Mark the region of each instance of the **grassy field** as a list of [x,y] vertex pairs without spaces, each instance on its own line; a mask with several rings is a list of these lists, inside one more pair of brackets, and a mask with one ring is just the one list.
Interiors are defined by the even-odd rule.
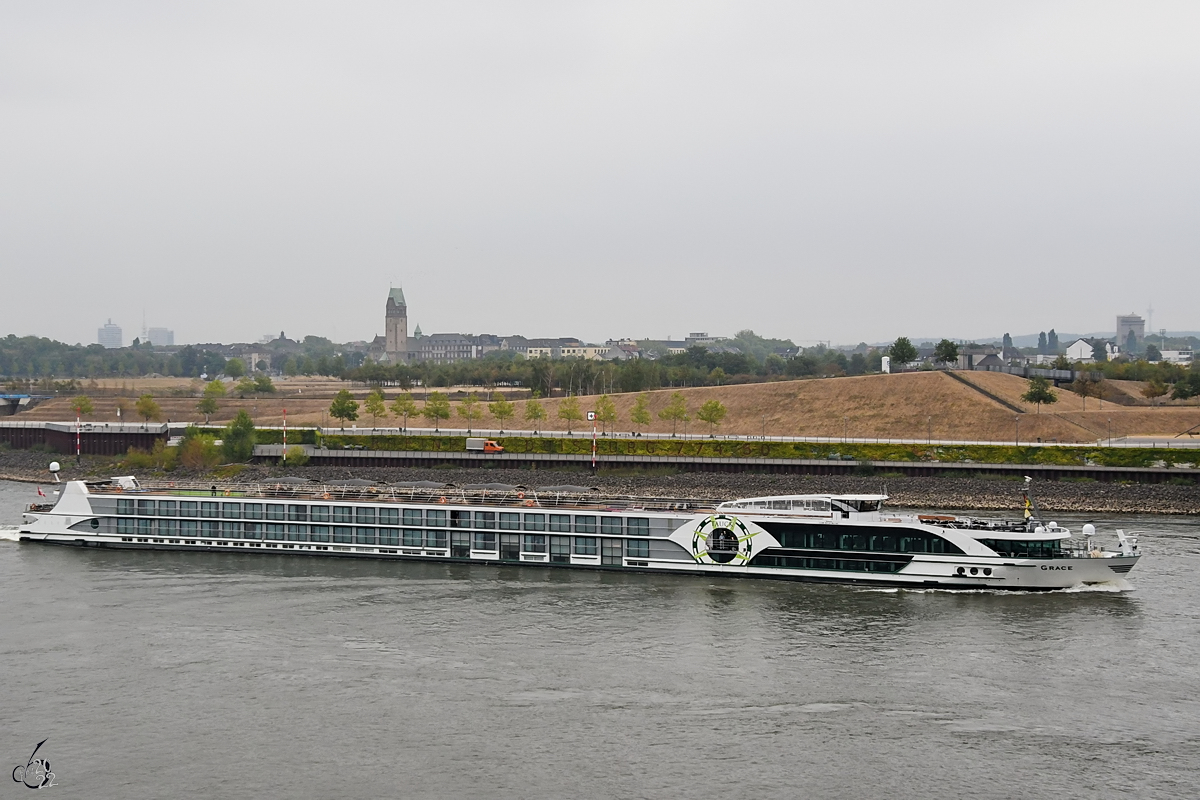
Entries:
[[[1159,406],[1120,404],[1087,399],[1059,390],[1059,403],[1038,410],[1019,401],[1028,382],[1007,374],[979,372],[961,373],[970,383],[1026,410],[1019,415],[984,394],[938,371],[898,374],[681,389],[694,420],[685,428],[688,433],[707,433],[707,425],[694,419],[697,408],[710,397],[722,401],[729,412],[718,434],[871,438],[945,439],[1013,442],[1019,429],[1020,441],[1093,442],[1100,438],[1133,435],[1172,437],[1200,424],[1200,407],[1176,403]],[[245,408],[259,425],[280,425],[286,407],[289,424],[336,426],[327,413],[332,394],[349,387],[360,401],[369,390],[329,379],[280,380],[277,394],[223,399],[211,422],[223,423]],[[190,381],[164,378],[117,381],[86,388],[94,398],[95,412],[88,421],[115,421],[118,402],[124,406],[124,420],[134,420],[134,398],[143,393],[153,393],[162,410],[161,418],[179,422],[203,422],[196,408],[198,386]],[[72,418],[69,397],[45,402],[15,418],[30,420],[62,420]],[[656,415],[669,402],[673,389],[647,392],[652,421],[645,431],[671,433],[671,424]],[[617,432],[634,430],[628,415],[638,395],[617,393],[613,398],[618,414]],[[548,415],[540,430],[561,431],[567,426],[557,415],[562,398],[540,400]],[[527,429],[521,400],[509,428]],[[1134,403],[1140,396],[1136,387],[1110,382]],[[489,429],[498,425],[486,414],[474,427]],[[359,426],[370,427],[376,422],[360,411]],[[399,425],[397,418],[379,418],[379,427]],[[441,427],[466,427],[457,415]],[[587,410],[593,398],[583,397],[579,405]],[[410,420],[410,426],[425,426],[424,419]],[[389,403],[399,390],[385,391]],[[413,392],[419,406],[424,391]]]

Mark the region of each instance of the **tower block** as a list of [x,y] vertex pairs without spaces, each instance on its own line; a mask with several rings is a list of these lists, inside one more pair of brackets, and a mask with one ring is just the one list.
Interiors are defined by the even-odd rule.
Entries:
[[407,307],[402,289],[393,287],[390,291],[386,304],[386,351],[389,361],[394,363],[408,361],[408,353]]

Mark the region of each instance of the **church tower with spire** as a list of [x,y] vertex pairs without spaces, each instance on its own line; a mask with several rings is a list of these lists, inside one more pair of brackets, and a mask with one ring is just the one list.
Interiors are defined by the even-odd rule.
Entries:
[[401,288],[392,288],[386,301],[385,322],[386,341],[385,350],[388,360],[393,363],[400,363],[409,361],[408,344],[407,311],[405,299]]

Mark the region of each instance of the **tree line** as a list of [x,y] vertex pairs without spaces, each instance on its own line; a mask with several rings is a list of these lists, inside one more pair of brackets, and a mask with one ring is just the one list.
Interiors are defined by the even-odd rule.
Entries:
[[[401,430],[407,430],[410,418],[422,417],[439,432],[441,422],[451,419],[454,410],[448,396],[440,391],[430,392],[420,407],[411,393],[402,392],[388,405],[381,389],[372,390],[361,404],[344,388],[333,398],[328,414],[344,426],[359,419],[360,410],[371,417],[373,427],[378,427],[379,420],[393,416],[401,422]],[[493,416],[501,433],[510,421],[520,416],[534,432],[540,433],[541,424],[547,419],[547,409],[536,399],[525,400],[520,409],[501,392],[493,393],[491,402],[484,402],[473,391],[458,403],[457,415],[465,423],[469,435],[486,415]],[[678,423],[688,423],[693,417],[682,392],[673,392],[667,406],[658,412],[658,418],[672,423],[672,437],[677,434]],[[596,398],[591,409],[606,433],[612,433],[616,424],[620,421],[616,405],[607,393]],[[557,417],[565,422],[569,433],[586,418],[578,394],[565,397],[557,406]],[[717,399],[708,399],[695,412],[695,417],[709,425],[710,437],[727,416],[727,408]],[[630,411],[629,421],[641,430],[652,422],[648,396],[644,393],[639,395]]]

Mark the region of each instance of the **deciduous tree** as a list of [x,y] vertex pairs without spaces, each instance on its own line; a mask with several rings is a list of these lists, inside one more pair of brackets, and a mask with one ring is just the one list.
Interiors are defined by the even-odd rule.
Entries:
[[236,379],[240,378],[245,375],[247,370],[245,362],[241,358],[235,357],[230,359],[226,362],[224,371],[227,376]]
[[651,423],[652,419],[648,406],[648,396],[644,393],[639,395],[630,411],[630,421],[635,425],[639,427],[639,434],[643,430],[645,426]]
[[573,423],[583,419],[583,414],[577,397],[573,395],[562,400],[559,405],[557,415],[561,419],[567,422],[568,433],[573,432]]
[[1159,398],[1167,394],[1170,390],[1168,386],[1160,379],[1154,378],[1145,385],[1141,391],[1142,395],[1151,400],[1152,404]]
[[1043,403],[1048,404],[1056,403],[1058,399],[1057,395],[1051,390],[1049,383],[1045,378],[1039,377],[1035,377],[1030,380],[1028,390],[1020,397],[1024,402],[1036,404],[1040,415],[1040,407]]
[[151,419],[157,420],[161,413],[160,407],[151,394],[144,394],[138,398],[135,408],[137,413],[148,423]]
[[907,337],[902,336],[897,338],[889,348],[888,354],[891,358],[892,362],[898,365],[908,364],[916,360],[918,354],[916,348]]
[[223,382],[219,380],[214,380],[206,384],[200,399],[197,404],[197,410],[204,415],[206,426],[209,422],[210,416],[219,410],[219,399],[226,396],[226,388]]
[[710,399],[701,405],[697,413],[698,418],[710,424],[710,438],[714,437],[714,427],[721,424],[727,413],[726,407],[718,400],[714,399]]
[[531,423],[535,433],[540,432],[540,423],[546,419],[546,412],[539,402],[531,399],[524,402],[524,418],[526,422]]
[[458,409],[459,416],[466,420],[469,436],[473,430],[473,423],[482,419],[483,415],[483,410],[478,407],[480,400],[476,394],[473,392],[468,394],[466,398],[460,402]]
[[246,410],[242,409],[223,431],[222,452],[228,462],[247,462],[253,456],[256,434],[254,423]]
[[451,415],[451,405],[447,396],[441,392],[434,391],[428,395],[421,412],[424,417],[435,425],[435,431],[440,431],[440,421],[449,419]]
[[668,420],[672,422],[672,437],[676,437],[677,423],[690,420],[684,395],[680,392],[674,392],[668,405],[658,412],[659,419]]
[[943,339],[937,343],[935,348],[934,357],[939,362],[950,364],[957,362],[959,351],[957,344],[949,339]]
[[612,433],[612,427],[618,419],[617,411],[614,402],[608,394],[603,394],[597,398],[595,405],[595,409],[596,418],[601,424],[603,430],[608,433]]
[[393,402],[391,406],[391,411],[395,416],[403,418],[403,427],[407,431],[407,421],[410,416],[414,416],[418,414],[418,408],[411,394],[406,392],[398,396]]
[[497,391],[494,395],[494,400],[488,404],[489,411],[498,422],[501,433],[503,433],[506,421],[514,416],[515,412],[515,408],[514,404],[506,400],[504,394]]
[[86,395],[77,395],[73,400],[71,408],[78,417],[89,416],[94,412],[94,406],[92,400]]
[[337,393],[332,402],[329,409],[330,416],[340,421],[340,427],[344,431],[345,422],[357,420],[359,404],[348,390],[343,389]]
[[377,421],[379,416],[387,417],[387,410],[384,396],[381,390],[375,389],[368,394],[364,401],[363,406],[364,411],[372,416],[373,422],[373,427],[377,427]]

